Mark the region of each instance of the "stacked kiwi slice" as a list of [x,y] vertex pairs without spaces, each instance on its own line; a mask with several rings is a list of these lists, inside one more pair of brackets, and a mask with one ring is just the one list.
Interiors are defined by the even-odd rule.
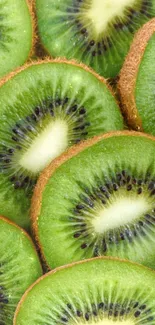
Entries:
[[114,97],[111,91],[106,84],[105,80],[92,71],[87,67],[72,61],[60,60],[50,61],[46,61],[34,62],[16,72],[10,74],[0,88],[0,185],[1,189],[0,194],[0,213],[7,216],[21,226],[27,228],[30,226],[29,217],[29,210],[32,191],[37,178],[43,168],[70,146],[95,135],[114,130],[119,130],[123,129],[123,121],[120,110]]
[[17,308],[14,320],[14,325],[39,325],[49,324],[53,325],[58,324],[97,324],[112,325],[116,324],[121,325],[154,325],[155,321],[155,272],[140,265],[137,265],[127,261],[121,261],[113,259],[97,258],[80,263],[70,265],[64,268],[60,268],[51,272],[38,280],[23,296]]
[[154,79],[155,71],[155,62],[154,58],[155,48],[155,18],[144,25],[138,32],[135,37],[128,55],[125,61],[120,75],[119,86],[120,96],[121,94],[122,107],[128,123],[132,128],[142,130],[155,136],[155,115],[154,111],[155,105],[155,77]]
[[103,255],[118,256],[122,258],[127,258],[145,265],[155,268],[155,171],[155,139],[140,133],[124,132],[117,133],[100,136],[87,141],[76,148],[71,148],[68,153],[60,157],[46,169],[40,178],[34,193],[32,204],[32,212],[33,228],[43,257],[51,269],[58,266],[91,257]]
[[33,35],[34,29],[32,10],[32,6],[31,1],[27,0],[1,0],[0,3],[0,77],[4,76],[17,67],[23,64],[28,58],[33,50],[35,36]]
[[155,325],[155,130],[154,126],[155,72],[154,56],[155,50],[155,0],[0,0],[0,175],[0,325],[83,325],[87,324],[110,325]]
[[151,18],[155,16],[155,4],[154,0],[68,0],[35,0],[36,6],[36,12],[38,28],[38,33],[43,46],[52,57],[58,57],[74,58],[89,65],[100,74],[106,77],[113,77],[117,76],[129,49],[134,34],[138,28]]
[[30,237],[24,231],[8,220],[0,216],[0,325],[12,325],[13,318],[14,312],[19,301],[26,289],[36,280],[42,275],[42,270],[40,262],[33,243]]

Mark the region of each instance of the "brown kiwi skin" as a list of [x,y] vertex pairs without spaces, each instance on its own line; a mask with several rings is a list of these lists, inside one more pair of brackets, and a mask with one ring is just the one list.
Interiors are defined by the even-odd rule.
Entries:
[[[39,256],[37,252],[37,249],[32,239],[28,233],[22,228],[12,221],[6,217],[5,217],[1,215],[0,216],[0,220],[4,220],[5,221],[9,224],[20,230],[27,238],[31,243],[33,247],[36,252],[36,254],[38,257],[39,260]],[[41,270],[42,270],[42,266],[40,261]]]
[[31,226],[33,235],[39,249],[42,261],[46,265],[49,270],[51,269],[46,260],[42,246],[39,240],[38,233],[38,217],[40,213],[41,208],[42,194],[47,183],[49,179],[56,170],[58,168],[69,159],[75,156],[87,148],[88,148],[100,141],[104,139],[109,138],[113,136],[139,136],[147,138],[152,140],[155,141],[155,137],[141,132],[131,131],[110,131],[112,132],[102,134],[81,142],[80,144],[75,145],[71,147],[65,152],[61,155],[52,161],[43,171],[40,176],[34,189],[34,190],[31,202],[30,212]]
[[36,9],[36,0],[26,0],[29,1],[32,8],[32,12],[34,25],[35,36],[34,40],[34,44],[33,48],[34,50],[31,56],[34,55],[35,57],[35,55],[39,58],[41,59],[46,58],[47,54],[47,52],[44,48],[40,41],[38,30],[37,20]]
[[132,261],[130,261],[126,259],[121,259],[117,257],[103,256],[98,256],[100,257],[95,257],[87,259],[69,264],[61,266],[60,266],[54,269],[42,276],[33,283],[26,291],[23,295],[20,301],[17,306],[14,316],[13,323],[13,325],[16,325],[16,318],[22,305],[22,304],[29,293],[33,288],[33,287],[45,278],[50,275],[58,272],[62,270],[67,268],[71,268],[79,264],[88,263],[94,260],[107,260],[123,262],[129,265],[134,265],[138,266],[142,269],[144,269],[147,271],[149,270],[154,276],[155,274],[155,270],[154,270],[150,268]]
[[143,25],[135,35],[134,39],[124,63],[120,73],[118,84],[118,89],[120,96],[121,102],[121,106],[123,114],[126,117],[128,125],[136,130],[143,131],[142,122],[137,109],[134,94],[136,85],[136,81],[140,64],[144,54],[148,41],[151,37],[155,31],[155,18],[150,20],[150,21]]

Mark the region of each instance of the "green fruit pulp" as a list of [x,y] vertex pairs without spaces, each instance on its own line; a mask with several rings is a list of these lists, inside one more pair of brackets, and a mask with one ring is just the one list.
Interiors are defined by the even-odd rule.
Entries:
[[[120,111],[114,98],[105,84],[98,79],[92,73],[72,64],[57,62],[51,62],[33,65],[20,72],[7,82],[0,89],[0,158],[0,185],[1,189],[0,194],[0,213],[6,216],[22,226],[27,228],[30,224],[29,217],[29,210],[31,194],[29,183],[31,182],[35,183],[40,171],[53,159],[68,147],[79,141],[110,130],[119,130],[123,128],[123,120]],[[56,154],[53,156],[52,148],[56,148]],[[53,129],[53,125],[55,125],[54,135],[50,135]],[[62,104],[65,99],[68,99],[68,103]],[[61,102],[57,104],[56,100],[61,100]],[[66,123],[62,128],[61,123]]]
[[[65,57],[68,59],[75,58],[90,66],[100,74],[107,78],[117,76],[122,66],[124,59],[128,52],[135,32],[146,22],[151,18],[155,16],[155,4],[153,0],[148,2],[140,0],[130,1],[126,0],[119,3],[113,0],[106,1],[96,0],[72,1],[74,0],[36,0],[36,9],[38,24],[38,29],[41,42],[49,54],[53,57]],[[89,12],[94,15],[89,17]],[[106,20],[106,26],[102,26]],[[98,24],[100,28],[97,28]]]
[[32,242],[23,230],[19,228],[14,224],[10,223],[7,219],[0,218],[0,284],[0,320],[2,324],[8,325],[12,325],[13,318],[14,312],[19,301],[26,290],[30,285],[42,275],[42,271],[38,256],[36,252]]
[[145,51],[140,64],[139,67],[134,92],[136,104],[137,110],[138,108],[138,113],[142,121],[142,127],[144,131],[144,132],[149,133],[153,135],[155,135],[155,84],[155,62],[154,58],[155,50],[155,33],[154,33],[147,43]]
[[27,60],[31,50],[32,44],[32,21],[26,0],[20,1],[22,0],[2,0],[0,4],[0,77],[5,75],[17,67],[21,65]]
[[[155,294],[154,290],[155,282],[155,273],[152,271],[139,265],[135,265],[129,262],[122,262],[118,260],[111,260],[103,259],[90,260],[81,264],[72,265],[69,267],[59,269],[52,273],[49,273],[29,290],[20,305],[15,321],[15,325],[22,325],[63,324],[86,324],[86,320],[88,324],[123,324],[137,324],[153,325],[155,312]],[[129,310],[123,314],[122,310]]]
[[154,237],[155,230],[154,225],[155,192],[154,189],[155,167],[155,141],[151,140],[144,136],[134,135],[115,135],[101,140],[68,160],[57,168],[47,182],[42,192],[41,207],[39,215],[37,217],[37,237],[47,264],[52,268],[65,264],[99,255],[117,256],[122,258],[126,258],[140,263],[155,268],[155,260]]

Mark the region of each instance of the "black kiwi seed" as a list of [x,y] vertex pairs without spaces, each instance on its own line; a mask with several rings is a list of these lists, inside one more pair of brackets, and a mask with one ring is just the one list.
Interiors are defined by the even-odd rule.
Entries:
[[94,40],[91,40],[89,44],[91,45],[89,46],[94,46],[95,42]]
[[86,243],[84,243],[81,245],[81,249],[84,249],[88,247],[88,244]]
[[136,318],[140,316],[141,313],[138,309],[134,314],[134,315]]
[[86,321],[90,320],[89,319],[89,314],[87,313],[86,312],[85,317]]
[[138,308],[141,310],[142,310],[146,309],[146,305],[142,305]]
[[139,304],[139,302],[136,302],[133,307],[133,308],[137,308]]
[[68,319],[64,317],[62,317],[61,320],[66,323],[68,322]]
[[76,313],[78,317],[81,317],[82,316],[82,312],[78,310],[77,309]]
[[75,233],[74,236],[74,238],[79,238],[81,236],[81,232],[77,233]]

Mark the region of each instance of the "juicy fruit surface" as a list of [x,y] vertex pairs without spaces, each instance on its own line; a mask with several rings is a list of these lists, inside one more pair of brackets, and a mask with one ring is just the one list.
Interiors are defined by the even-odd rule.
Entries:
[[[142,121],[142,125],[144,132],[149,133],[153,135],[155,135],[155,114],[154,110],[155,104],[155,77],[154,79],[155,73],[155,62],[154,58],[155,48],[155,32],[148,42],[140,65],[139,68],[137,77],[136,81],[135,92],[135,99],[138,112]],[[149,87],[145,86],[149,84]]]
[[153,325],[155,320],[155,295],[154,291],[155,281],[155,273],[152,271],[139,265],[135,265],[129,262],[122,262],[117,260],[101,259],[96,259],[56,270],[56,272],[50,273],[44,277],[27,292],[17,309],[16,317],[14,321],[14,325],[71,324],[103,324],[110,325],[115,324],[130,325],[139,324]]
[[1,0],[0,5],[0,77],[5,75],[17,67],[23,64],[27,59],[29,55],[32,45],[32,24],[30,14],[26,0],[20,1],[22,0]]
[[68,58],[75,58],[89,65],[99,73],[107,77],[114,77],[118,74],[129,49],[135,31],[147,21],[151,18],[155,16],[155,5],[154,1],[130,0],[104,0],[85,0],[81,1],[75,0],[59,0],[36,0],[36,10],[37,14],[39,35],[42,43],[46,50],[54,57],[60,56]]
[[91,73],[76,65],[59,62],[34,64],[16,75],[2,86],[0,90],[0,118],[1,122],[0,127],[0,185],[1,189],[0,196],[0,213],[8,217],[23,227],[27,227],[29,223],[28,215],[31,195],[31,191],[34,185],[40,171],[53,159],[61,153],[69,146],[80,141],[109,130],[123,129],[123,124],[121,114],[114,98],[104,83]]
[[40,262],[34,247],[30,239],[22,229],[18,228],[13,224],[10,224],[7,220],[0,217],[0,323],[3,325],[12,325],[12,323],[14,312],[19,301],[22,296],[27,288],[36,280],[41,276],[42,272]]
[[154,157],[155,153],[155,141],[144,136],[136,135],[114,135],[103,139],[69,159],[58,167],[50,177],[48,172],[46,185],[42,189],[42,194],[40,210],[36,218],[35,230],[42,252],[47,263],[52,268],[61,265],[91,257],[101,255],[116,256],[136,261],[154,268],[155,264],[154,238],[155,201],[154,197],[155,193],[155,161]]

